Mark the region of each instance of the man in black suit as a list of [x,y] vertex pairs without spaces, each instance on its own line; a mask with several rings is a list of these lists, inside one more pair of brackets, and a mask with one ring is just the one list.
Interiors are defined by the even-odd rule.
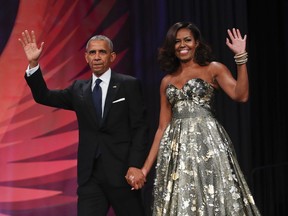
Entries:
[[[19,40],[22,45],[28,61],[29,65],[26,71],[25,78],[36,102],[45,105],[75,111],[77,116],[79,131],[78,160],[78,187],[77,191],[78,199],[78,216],[105,216],[111,205],[117,216],[139,216],[144,215],[144,209],[142,205],[140,189],[146,180],[140,169],[146,157],[147,129],[145,110],[140,83],[135,77],[113,72],[110,67],[116,57],[111,40],[104,35],[96,35],[88,41],[86,47],[85,58],[92,71],[91,80],[75,80],[72,85],[62,90],[49,90],[42,75],[38,61],[44,46],[43,41],[38,48],[34,32],[25,30]],[[96,79],[101,79],[100,84],[94,84]],[[93,93],[96,85],[99,92]]]

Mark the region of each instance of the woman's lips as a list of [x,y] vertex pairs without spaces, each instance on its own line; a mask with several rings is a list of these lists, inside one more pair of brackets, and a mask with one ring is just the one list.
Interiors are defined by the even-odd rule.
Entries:
[[188,52],[188,50],[180,50],[179,53],[182,54],[187,54]]

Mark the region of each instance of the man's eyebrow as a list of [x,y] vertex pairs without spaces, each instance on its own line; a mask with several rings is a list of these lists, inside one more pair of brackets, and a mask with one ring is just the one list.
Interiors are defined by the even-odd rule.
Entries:
[[98,50],[92,49],[88,51],[89,53],[98,52],[96,51],[101,52],[109,52],[107,50],[103,49]]

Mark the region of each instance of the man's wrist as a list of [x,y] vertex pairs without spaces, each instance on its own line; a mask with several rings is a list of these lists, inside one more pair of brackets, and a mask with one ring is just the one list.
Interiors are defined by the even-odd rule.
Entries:
[[38,61],[30,61],[29,64],[29,69],[31,69],[35,67],[39,64]]

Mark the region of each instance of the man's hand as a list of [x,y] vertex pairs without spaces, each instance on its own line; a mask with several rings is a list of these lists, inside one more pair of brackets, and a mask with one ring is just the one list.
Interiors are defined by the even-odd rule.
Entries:
[[140,169],[134,167],[130,167],[127,172],[127,173],[125,177],[129,185],[130,184],[132,188],[132,190],[136,189],[135,190],[141,189],[144,185],[146,181],[146,178]]
[[27,29],[26,31],[22,32],[22,40],[20,37],[18,40],[21,44],[23,48],[26,55],[27,59],[29,62],[30,69],[38,65],[38,61],[43,49],[44,42],[41,43],[40,48],[37,47],[36,39],[35,34],[33,30],[31,32],[31,36],[30,34]]

